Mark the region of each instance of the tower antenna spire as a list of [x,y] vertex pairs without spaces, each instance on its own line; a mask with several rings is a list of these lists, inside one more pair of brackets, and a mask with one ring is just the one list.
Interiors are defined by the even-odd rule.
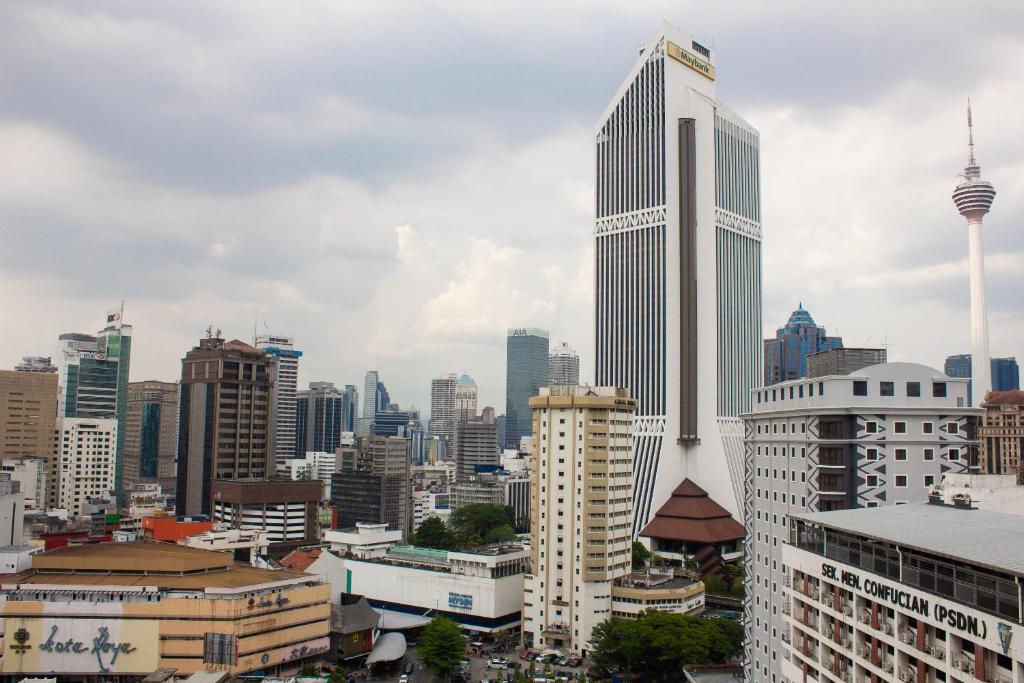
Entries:
[[967,103],[967,121],[969,137],[969,155],[968,166],[971,167],[976,166],[974,150],[973,130],[972,113],[971,108],[970,99],[968,96]]

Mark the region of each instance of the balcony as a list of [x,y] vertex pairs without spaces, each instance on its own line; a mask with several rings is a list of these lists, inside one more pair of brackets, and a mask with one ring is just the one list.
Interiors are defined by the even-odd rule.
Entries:
[[902,683],[913,683],[916,679],[916,669],[909,667],[900,670],[899,679]]
[[542,630],[545,635],[563,636],[562,637],[569,635],[569,628],[568,624],[561,622],[551,622]]
[[792,609],[790,604],[787,600],[787,602],[783,604],[782,609],[783,614],[788,616],[792,616]]
[[869,625],[871,621],[870,613],[865,610],[863,610],[857,614],[857,621],[862,624]]
[[961,654],[953,657],[953,668],[973,675],[975,671],[975,665],[974,660],[970,656]]

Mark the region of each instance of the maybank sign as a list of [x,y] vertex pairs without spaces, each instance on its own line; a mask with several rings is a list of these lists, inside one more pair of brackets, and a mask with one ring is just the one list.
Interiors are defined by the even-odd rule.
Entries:
[[666,50],[668,55],[678,61],[695,71],[696,71],[710,80],[715,80],[715,67],[702,58],[688,51],[674,43],[668,41]]

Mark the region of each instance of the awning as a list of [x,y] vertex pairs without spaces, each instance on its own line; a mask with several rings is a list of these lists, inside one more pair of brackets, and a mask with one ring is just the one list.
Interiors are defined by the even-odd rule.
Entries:
[[379,627],[383,630],[403,630],[417,628],[425,626],[431,622],[430,617],[383,609],[377,609],[383,616]]
[[389,662],[399,660],[406,654],[407,646],[404,635],[400,633],[386,633],[379,637],[372,651],[366,659],[366,665],[370,665],[381,662]]

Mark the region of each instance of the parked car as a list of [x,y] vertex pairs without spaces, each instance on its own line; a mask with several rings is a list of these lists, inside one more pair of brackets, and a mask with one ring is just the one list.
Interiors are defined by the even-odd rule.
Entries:
[[508,669],[509,664],[507,659],[501,658],[494,658],[488,661],[487,668],[492,669],[499,670],[503,670]]
[[409,661],[411,662],[407,662],[404,668],[404,674],[411,676],[415,668],[414,662]]
[[407,674],[403,673],[400,677],[399,679],[399,683],[409,683],[410,681],[410,676]]

